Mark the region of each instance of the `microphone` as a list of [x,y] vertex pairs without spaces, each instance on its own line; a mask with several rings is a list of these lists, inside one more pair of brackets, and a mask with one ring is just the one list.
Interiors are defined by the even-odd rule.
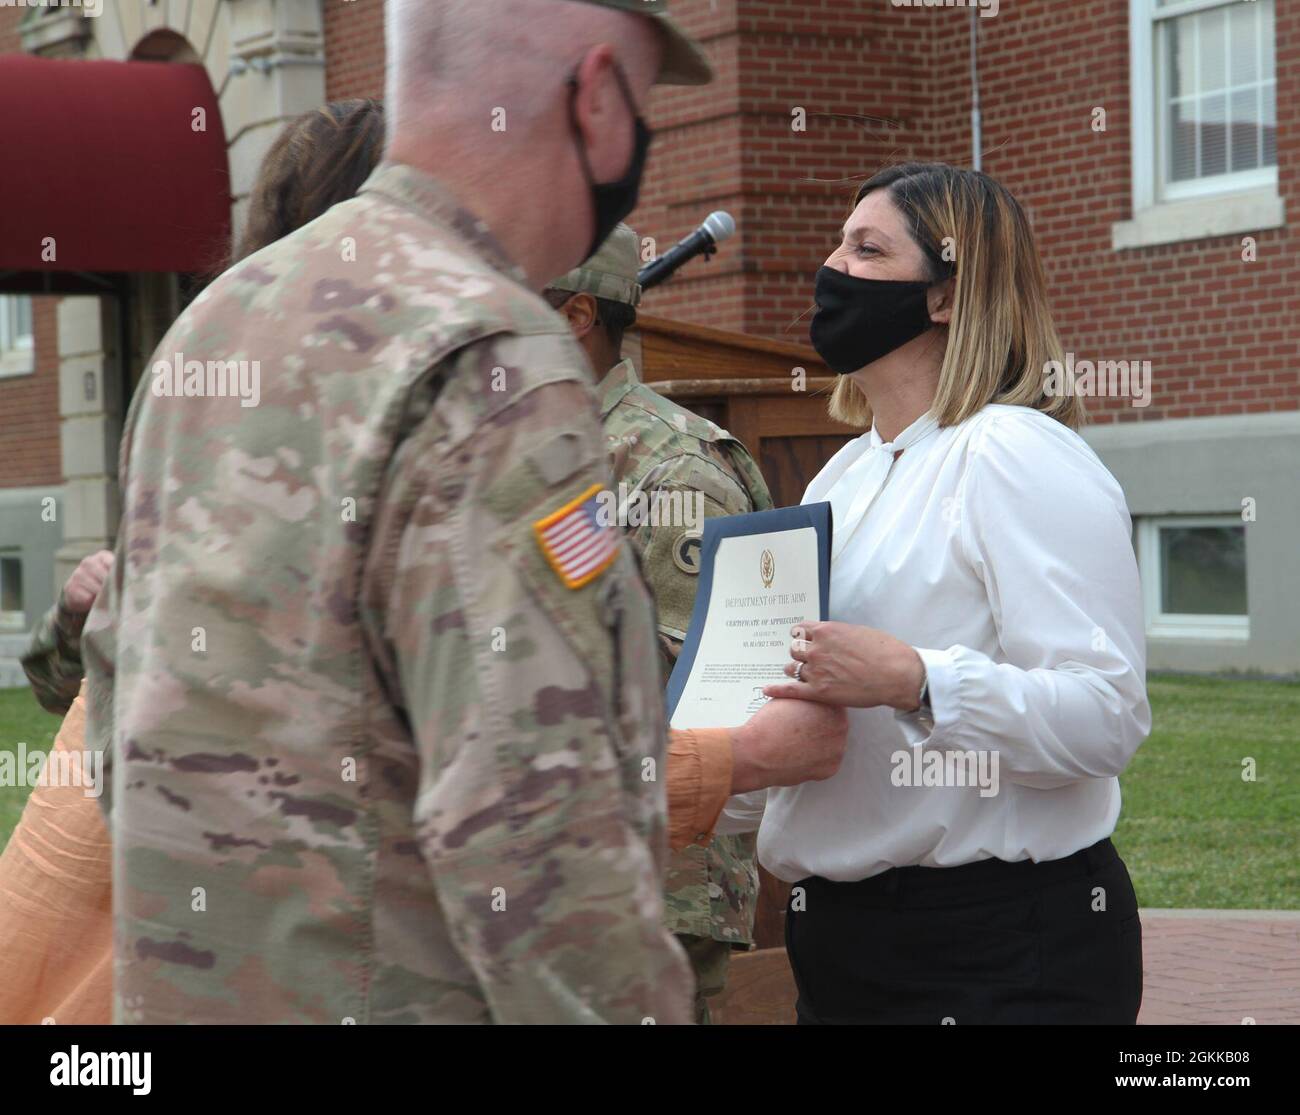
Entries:
[[687,262],[701,254],[708,258],[716,252],[719,244],[732,236],[735,231],[735,221],[729,213],[719,210],[710,214],[698,228],[665,253],[644,266],[638,273],[638,281],[644,291],[663,282]]

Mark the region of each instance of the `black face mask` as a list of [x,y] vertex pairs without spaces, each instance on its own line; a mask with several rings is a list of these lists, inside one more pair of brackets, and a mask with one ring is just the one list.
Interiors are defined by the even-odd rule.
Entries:
[[653,134],[643,118],[637,113],[634,99],[622,69],[616,63],[614,71],[623,95],[634,117],[635,127],[634,149],[629,167],[621,178],[611,183],[595,183],[581,138],[575,107],[578,84],[576,74],[569,78],[570,96],[569,107],[570,121],[581,163],[589,185],[595,217],[595,230],[593,242],[583,259],[591,258],[618,225],[635,209],[645,165]]
[[823,265],[816,276],[815,297],[818,308],[810,327],[811,342],[826,364],[838,374],[851,373],[883,357],[926,331],[931,325],[926,296],[932,284],[927,282],[862,279]]

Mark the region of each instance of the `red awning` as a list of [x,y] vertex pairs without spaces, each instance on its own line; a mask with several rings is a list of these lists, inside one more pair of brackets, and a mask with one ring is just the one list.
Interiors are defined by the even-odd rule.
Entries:
[[[11,53],[0,60],[0,234],[0,273],[61,272],[207,272],[229,251],[231,196],[225,137],[217,101],[206,71],[196,64],[60,60]],[[193,130],[198,108],[205,114],[206,131]],[[54,259],[47,259],[46,238],[53,238]]]

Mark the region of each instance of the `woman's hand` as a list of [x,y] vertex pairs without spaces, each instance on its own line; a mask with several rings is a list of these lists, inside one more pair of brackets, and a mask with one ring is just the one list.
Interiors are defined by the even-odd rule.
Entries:
[[831,621],[800,624],[792,630],[791,656],[795,661],[786,666],[784,672],[795,681],[765,685],[764,694],[773,698],[800,698],[849,707],[867,708],[885,705],[908,712],[919,708],[920,689],[926,673],[919,654],[909,645],[878,629]]

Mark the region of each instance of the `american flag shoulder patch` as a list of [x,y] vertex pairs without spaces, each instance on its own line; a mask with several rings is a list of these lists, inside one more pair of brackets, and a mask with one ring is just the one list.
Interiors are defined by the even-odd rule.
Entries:
[[565,585],[571,589],[578,589],[593,580],[608,568],[617,556],[620,538],[617,528],[611,524],[602,523],[598,514],[600,483],[594,485],[556,511],[534,522],[533,529],[544,556]]

